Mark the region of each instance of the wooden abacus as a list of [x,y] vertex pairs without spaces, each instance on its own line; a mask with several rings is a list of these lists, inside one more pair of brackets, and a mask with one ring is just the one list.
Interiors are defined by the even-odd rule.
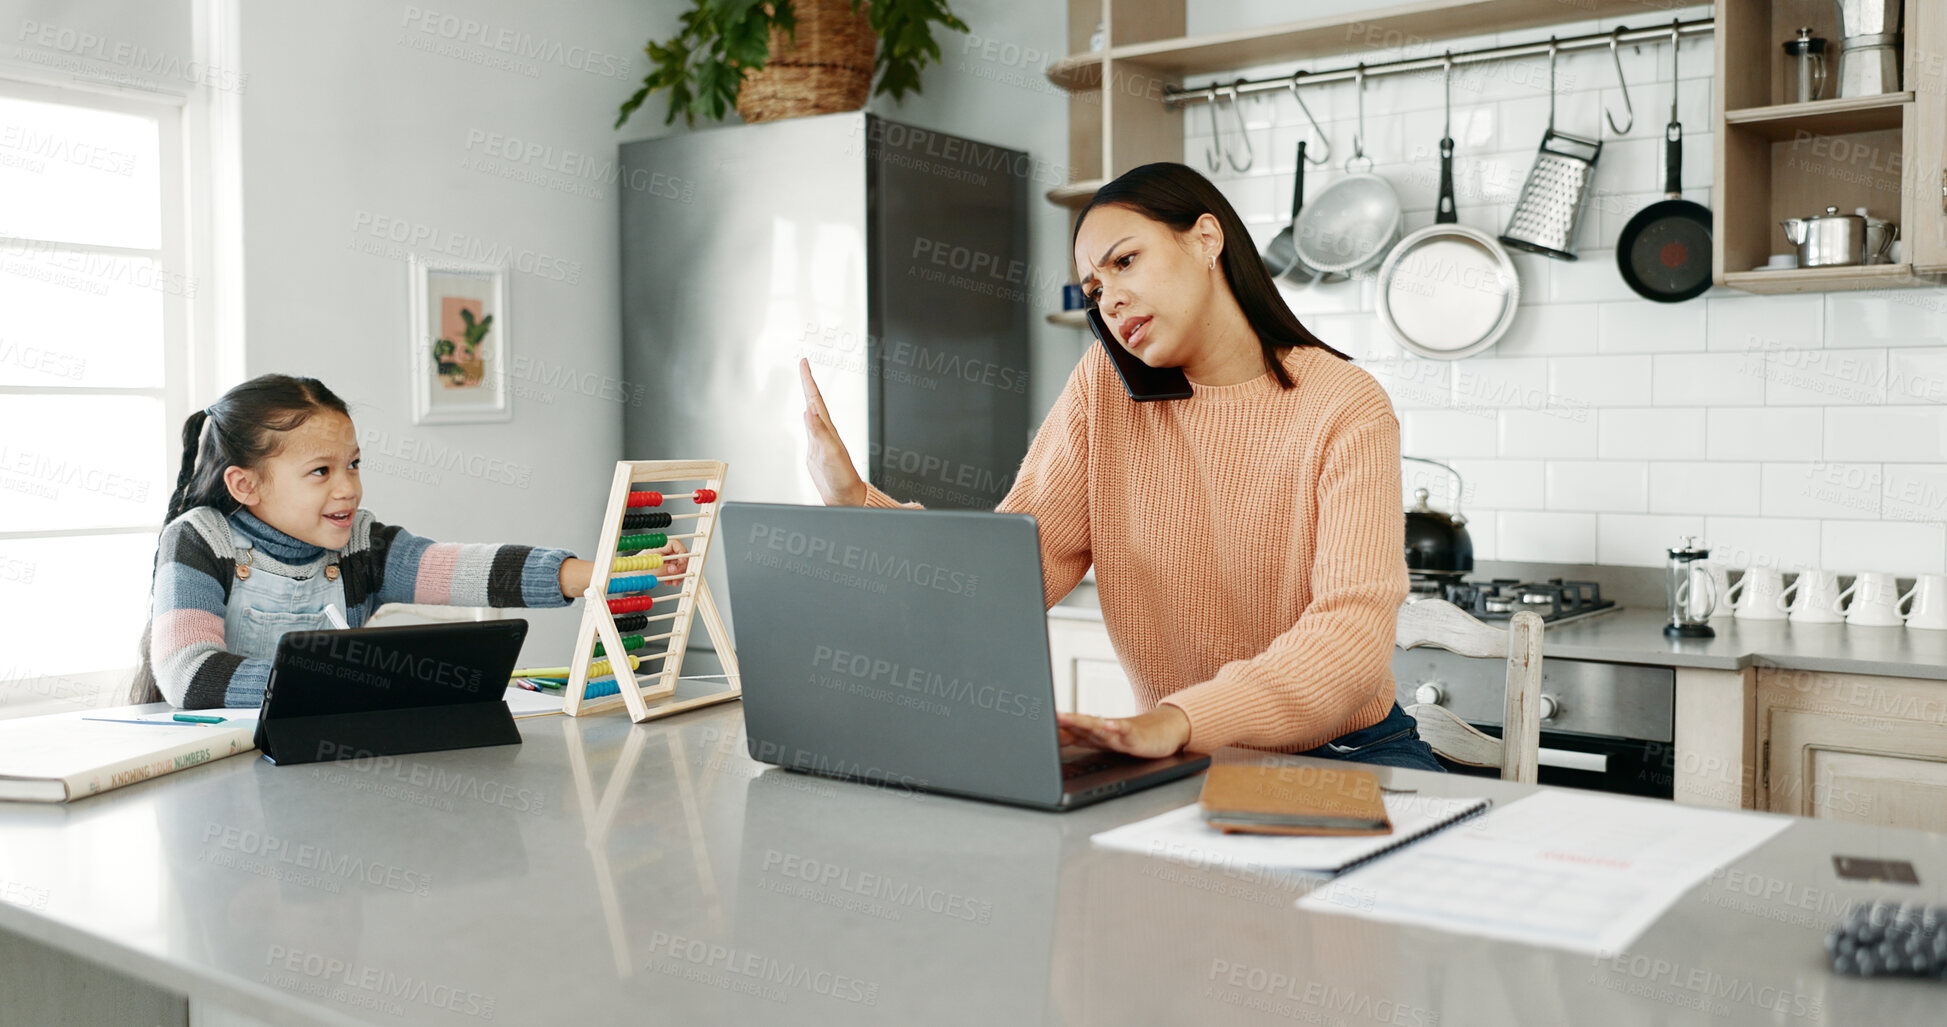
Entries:
[[[721,461],[620,461],[616,467],[568,679],[563,708],[568,715],[603,712],[622,702],[636,723],[740,697],[740,676],[732,641],[704,579],[727,464]],[[727,690],[677,697],[677,685],[694,615],[700,614],[721,661]],[[679,511],[650,510],[666,501],[662,492],[642,487],[672,483],[695,484],[686,495],[671,493],[670,500],[690,499],[696,509]],[[591,678],[613,675],[616,693],[589,697]],[[680,574],[637,573],[660,570],[666,560],[687,559],[686,570]],[[689,552],[667,558],[652,551],[681,539]],[[650,596],[651,590],[671,583],[678,588],[674,595]],[[668,631],[652,635],[650,625],[666,623]],[[677,526],[687,520],[689,531],[654,531]],[[639,675],[638,669],[654,661],[659,666]],[[661,651],[648,651],[656,642],[667,642]],[[656,614],[646,612],[668,606],[671,612]]]

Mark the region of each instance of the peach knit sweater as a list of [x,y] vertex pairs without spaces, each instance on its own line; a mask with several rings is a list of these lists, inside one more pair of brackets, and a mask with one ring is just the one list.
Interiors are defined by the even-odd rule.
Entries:
[[[1000,511],[1033,514],[1038,522],[1047,605],[1066,597],[1093,561],[1105,628],[1145,710],[1163,701],[1183,709],[1192,725],[1187,749],[1203,752],[1231,744],[1287,752],[1308,749],[1384,718],[1395,700],[1390,664],[1397,612],[1408,591],[1397,421],[1387,395],[1367,372],[1316,347],[1294,348],[1283,359],[1297,387],[1283,390],[1269,373],[1239,385],[1195,386],[1191,399],[1138,404],[1129,399],[1101,346],[1091,345],[1039,429]],[[914,506],[869,487],[867,506]]]

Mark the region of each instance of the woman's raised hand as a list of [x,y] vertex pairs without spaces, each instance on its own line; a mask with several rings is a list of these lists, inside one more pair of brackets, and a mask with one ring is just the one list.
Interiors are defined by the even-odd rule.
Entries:
[[807,404],[804,414],[808,438],[807,466],[825,504],[829,506],[863,506],[867,495],[866,485],[855,470],[845,446],[834,426],[812,375],[808,360],[800,358],[800,377]]

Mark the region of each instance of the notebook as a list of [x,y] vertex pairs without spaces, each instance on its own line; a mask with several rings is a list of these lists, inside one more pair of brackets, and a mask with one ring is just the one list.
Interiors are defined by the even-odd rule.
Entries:
[[1386,835],[1298,837],[1284,835],[1228,833],[1206,823],[1199,805],[1190,805],[1097,834],[1090,840],[1101,847],[1157,857],[1199,867],[1214,866],[1329,876],[1348,870],[1489,809],[1492,800],[1484,798],[1449,798],[1406,793],[1384,793],[1383,806],[1394,830]]
[[1215,763],[1206,774],[1198,804],[1207,823],[1228,832],[1313,836],[1384,835],[1392,833],[1378,776],[1369,770],[1258,763]]
[[87,713],[68,713],[0,721],[0,801],[67,802],[253,750],[254,717],[218,725],[147,723],[93,719],[120,715],[132,718],[153,711],[153,704]]

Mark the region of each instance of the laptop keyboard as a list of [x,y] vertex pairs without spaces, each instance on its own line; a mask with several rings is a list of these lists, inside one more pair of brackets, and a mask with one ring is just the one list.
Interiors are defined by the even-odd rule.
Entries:
[[1062,766],[1063,781],[1127,765],[1137,761],[1132,757],[1122,754],[1106,752],[1096,752],[1063,761]]

